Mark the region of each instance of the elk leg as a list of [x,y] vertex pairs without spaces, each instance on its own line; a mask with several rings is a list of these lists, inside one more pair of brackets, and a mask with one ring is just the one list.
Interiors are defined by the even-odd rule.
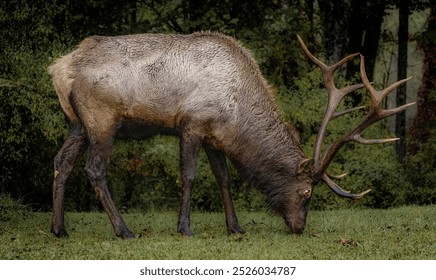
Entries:
[[87,144],[86,136],[84,134],[82,126],[76,124],[71,127],[67,137],[62,147],[54,159],[54,169],[53,192],[53,208],[51,228],[51,232],[58,237],[67,237],[68,235],[65,229],[64,222],[64,203],[65,183],[75,165],[85,151]]
[[211,167],[221,191],[224,207],[225,212],[227,229],[229,233],[244,233],[238,222],[234,208],[231,194],[230,189],[230,174],[226,160],[225,155],[220,151],[215,149],[204,147],[207,154]]
[[196,163],[198,156],[200,150],[202,145],[202,138],[196,137],[192,135],[182,135],[180,142],[180,162],[181,182],[182,180],[181,188],[182,192],[178,223],[178,232],[185,236],[191,236],[192,232],[190,228],[190,213],[191,197],[192,189],[194,182],[196,170]]
[[86,164],[85,169],[86,172],[91,184],[96,192],[97,197],[108,215],[113,227],[116,236],[124,238],[134,238],[134,234],[128,229],[123,220],[112,199],[108,189],[106,177],[107,168],[109,163],[109,158],[112,150],[113,142],[113,133],[112,133],[94,140],[91,136],[90,141],[89,157]]

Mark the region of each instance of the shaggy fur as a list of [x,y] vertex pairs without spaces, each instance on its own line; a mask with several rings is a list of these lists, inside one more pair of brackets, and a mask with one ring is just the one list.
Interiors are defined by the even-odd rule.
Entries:
[[122,237],[134,237],[124,223],[107,190],[106,171],[114,139],[117,134],[127,136],[148,136],[158,133],[168,133],[180,136],[181,158],[182,197],[177,231],[185,235],[191,235],[189,215],[191,190],[194,179],[197,156],[201,147],[205,148],[218,183],[222,192],[228,232],[242,232],[235,215],[230,193],[230,178],[226,161],[226,157],[233,161],[250,182],[265,192],[272,210],[282,215],[292,232],[299,233],[304,229],[307,211],[307,205],[312,189],[312,182],[308,173],[298,173],[300,163],[305,159],[295,129],[282,120],[272,91],[263,77],[257,64],[248,51],[231,38],[217,33],[202,32],[189,35],[146,34],[112,37],[93,36],[84,40],[75,51],[60,58],[49,69],[61,105],[72,127],[66,141],[55,160],[55,176],[53,188],[54,204],[53,210],[52,231],[56,236],[65,236],[63,213],[63,197],[65,181],[75,163],[89,145],[89,155],[86,166],[86,172],[113,225],[116,235]]

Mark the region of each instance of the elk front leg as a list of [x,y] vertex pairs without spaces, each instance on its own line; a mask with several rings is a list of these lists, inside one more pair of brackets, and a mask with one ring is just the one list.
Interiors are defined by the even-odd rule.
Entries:
[[192,232],[190,228],[190,209],[192,188],[194,183],[196,171],[196,163],[198,156],[200,150],[202,145],[202,138],[186,133],[182,135],[180,142],[180,164],[181,182],[182,180],[181,188],[182,192],[180,210],[179,209],[178,228],[178,232],[185,236],[191,236]]
[[221,151],[211,148],[204,147],[206,152],[213,172],[216,178],[217,183],[220,188],[225,212],[227,229],[229,233],[244,233],[238,222],[234,208],[231,194],[230,189],[230,174],[226,160],[225,155]]
[[86,136],[85,136],[81,125],[72,125],[65,141],[62,147],[54,159],[54,169],[53,192],[53,206],[52,215],[51,232],[58,237],[67,237],[68,235],[65,229],[64,222],[64,203],[65,183],[75,165],[85,151],[87,144]]
[[108,215],[113,227],[116,236],[123,238],[134,238],[134,234],[128,229],[123,220],[112,199],[108,189],[106,177],[106,173],[112,148],[113,135],[111,134],[101,138],[91,140],[89,153],[89,157],[86,164],[85,170],[92,186],[96,193],[97,197]]

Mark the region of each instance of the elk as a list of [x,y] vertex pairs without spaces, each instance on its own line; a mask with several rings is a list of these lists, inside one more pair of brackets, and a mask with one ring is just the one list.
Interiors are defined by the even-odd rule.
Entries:
[[[134,234],[126,226],[109,193],[106,175],[112,148],[116,137],[151,136],[160,133],[180,136],[180,161],[181,195],[177,231],[183,235],[192,235],[190,227],[190,199],[196,171],[196,162],[200,149],[204,148],[222,195],[228,233],[243,233],[242,229],[237,220],[230,191],[230,176],[226,158],[232,161],[246,179],[265,193],[271,211],[281,216],[293,234],[303,233],[313,188],[321,180],[338,195],[352,199],[361,198],[371,190],[355,194],[342,190],[326,170],[337,151],[347,142],[354,141],[366,144],[390,142],[398,139],[368,140],[361,137],[361,132],[373,123],[402,111],[411,104],[387,110],[381,108],[381,101],[390,92],[408,80],[401,80],[381,91],[375,90],[366,76],[363,56],[360,56],[363,85],[359,84],[337,89],[333,81],[335,70],[359,54],[348,56],[332,66],[328,66],[313,56],[298,36],[304,52],[322,70],[324,82],[329,96],[328,107],[321,125],[314,148],[313,158],[305,156],[300,146],[299,136],[294,127],[282,120],[271,88],[263,77],[257,64],[248,51],[232,38],[218,33],[208,32],[199,32],[188,35],[148,34],[109,37],[103,36],[88,37],[72,52],[58,59],[49,69],[59,101],[69,123],[69,132],[63,145],[54,160],[53,205],[51,232],[58,237],[68,236],[64,223],[64,203],[65,183],[75,164],[87,149],[88,155],[85,167],[85,172],[112,224],[116,236],[123,238],[133,238]],[[363,121],[337,141],[322,151],[322,145],[330,119],[361,108],[360,107],[342,112],[335,112],[342,98],[362,86],[371,94],[371,105]]]

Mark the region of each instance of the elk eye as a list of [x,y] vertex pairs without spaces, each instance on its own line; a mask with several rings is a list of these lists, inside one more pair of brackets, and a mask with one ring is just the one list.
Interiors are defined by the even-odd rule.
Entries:
[[303,195],[305,198],[309,198],[311,194],[311,190],[307,189],[309,190],[305,190],[303,194]]

